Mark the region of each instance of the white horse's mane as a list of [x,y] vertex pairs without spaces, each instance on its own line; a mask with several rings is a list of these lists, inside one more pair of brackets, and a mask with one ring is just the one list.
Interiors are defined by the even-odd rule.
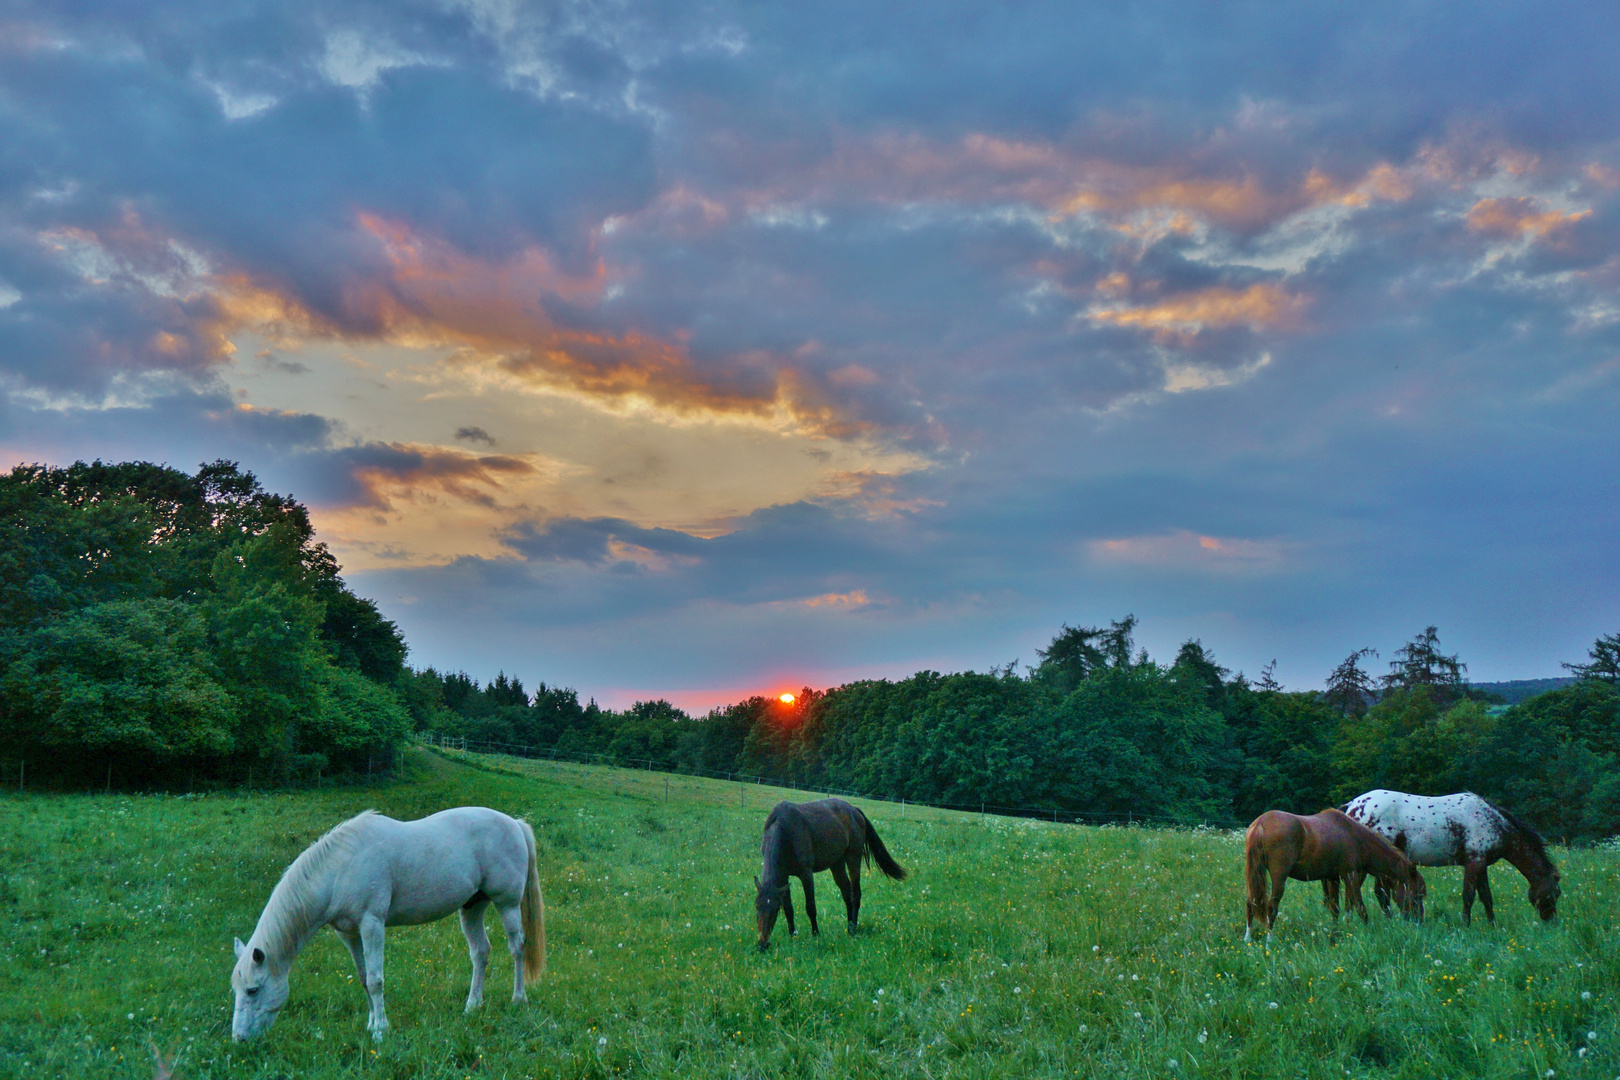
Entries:
[[272,892],[253,935],[271,957],[288,957],[298,950],[316,914],[312,909],[324,899],[321,887],[331,880],[333,869],[345,861],[360,847],[364,824],[377,815],[377,811],[368,809],[334,827],[304,850],[287,868]]

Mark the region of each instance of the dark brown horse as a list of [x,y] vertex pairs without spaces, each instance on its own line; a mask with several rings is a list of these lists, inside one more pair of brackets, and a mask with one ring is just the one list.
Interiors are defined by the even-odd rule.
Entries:
[[1323,882],[1325,903],[1337,919],[1339,884],[1343,880],[1349,907],[1368,919],[1360,891],[1361,878],[1369,874],[1393,881],[1401,911],[1420,917],[1424,882],[1411,862],[1382,837],[1335,809],[1326,809],[1312,816],[1301,816],[1277,810],[1265,812],[1248,827],[1245,839],[1246,882],[1248,896],[1245,941],[1251,940],[1253,920],[1259,915],[1269,933],[1277,913],[1287,879]]
[[903,879],[907,872],[891,857],[871,823],[859,809],[840,799],[832,798],[800,804],[782,801],[771,811],[765,824],[762,843],[763,867],[760,877],[755,877],[759,951],[765,951],[779,912],[785,914],[790,935],[797,934],[788,877],[800,878],[812,934],[819,934],[813,875],[829,868],[844,898],[850,934],[856,933],[861,897],[860,874],[863,857],[892,879]]

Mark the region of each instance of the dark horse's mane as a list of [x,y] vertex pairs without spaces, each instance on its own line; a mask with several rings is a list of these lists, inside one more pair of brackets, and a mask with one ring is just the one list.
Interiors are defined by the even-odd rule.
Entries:
[[1545,842],[1539,832],[1517,815],[1503,807],[1482,798],[1487,805],[1521,833],[1539,855],[1546,859]]

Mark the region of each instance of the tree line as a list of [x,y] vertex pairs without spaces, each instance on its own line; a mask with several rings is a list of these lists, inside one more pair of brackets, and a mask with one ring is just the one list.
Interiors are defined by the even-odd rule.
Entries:
[[1132,616],[1101,627],[1062,627],[1032,666],[861,681],[825,690],[804,689],[793,703],[758,696],[693,717],[661,699],[608,710],[566,688],[541,684],[532,691],[504,672],[485,685],[465,674],[409,669],[400,631],[347,587],[299,502],[264,490],[252,474],[221,460],[190,474],[150,463],[19,466],[0,479],[0,746],[69,784],[99,781],[110,765],[124,784],[279,782],[329,772],[359,772],[389,758],[412,732],[430,732],[707,773],[742,773],[917,802],[1043,807],[1079,814],[1129,814],[1185,821],[1246,821],[1271,807],[1308,813],[1378,786],[1428,795],[1467,789],[1506,804],[1559,839],[1610,835],[1620,826],[1620,634],[1597,639],[1585,663],[1568,664],[1578,681],[1503,708],[1467,684],[1465,663],[1444,652],[1433,626],[1395,650],[1381,674],[1371,647],[1352,652],[1316,691],[1285,690],[1266,667],[1255,680],[1226,669],[1195,639],[1164,664],[1135,646]]
[[1331,673],[1323,690],[1288,691],[1275,681],[1271,664],[1253,681],[1222,667],[1198,640],[1187,641],[1166,665],[1133,645],[1134,617],[1103,627],[1063,627],[1032,668],[944,674],[928,670],[902,680],[866,680],[823,691],[805,688],[792,703],[758,696],[693,717],[665,701],[638,702],[623,713],[580,702],[574,691],[541,685],[532,695],[504,672],[483,688],[462,673],[413,672],[414,710],[428,729],[444,734],[571,753],[589,752],[673,771],[761,775],[799,784],[937,804],[1045,807],[1076,814],[1129,814],[1190,822],[1246,822],[1268,808],[1310,813],[1378,786],[1427,795],[1468,789],[1509,806],[1560,840],[1591,838],[1620,831],[1620,635],[1598,639],[1586,664],[1568,664],[1580,680],[1504,709],[1465,682],[1466,664],[1441,650],[1437,628],[1429,627],[1399,648],[1381,676],[1367,668],[1375,650],[1358,649]]

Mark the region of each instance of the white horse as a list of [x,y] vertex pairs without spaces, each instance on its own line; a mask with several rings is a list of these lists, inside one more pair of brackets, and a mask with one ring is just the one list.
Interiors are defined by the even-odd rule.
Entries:
[[[1494,922],[1494,907],[1487,874],[1488,867],[1499,859],[1506,859],[1530,881],[1529,899],[1544,921],[1554,917],[1561,892],[1560,876],[1546,852],[1542,837],[1516,816],[1469,791],[1432,798],[1376,788],[1343,805],[1344,813],[1384,836],[1419,866],[1463,866],[1463,920],[1469,923],[1476,890],[1489,920]],[[1387,913],[1389,902],[1381,884],[1374,890]]]
[[513,1001],[525,1000],[525,986],[538,978],[544,967],[544,910],[537,870],[535,837],[529,825],[492,809],[460,806],[417,821],[399,822],[369,810],[333,828],[296,858],[273,890],[248,944],[235,940],[233,1039],[256,1037],[270,1026],[288,998],[288,973],[293,960],[323,926],[331,926],[348,947],[371,1004],[367,1028],[377,1040],[388,1027],[383,998],[384,927],[432,922],[459,911],[472,962],[472,982],[465,1009],[470,1013],[483,1002],[483,983],[490,947],[482,922],[485,906],[496,905],[515,964]]

